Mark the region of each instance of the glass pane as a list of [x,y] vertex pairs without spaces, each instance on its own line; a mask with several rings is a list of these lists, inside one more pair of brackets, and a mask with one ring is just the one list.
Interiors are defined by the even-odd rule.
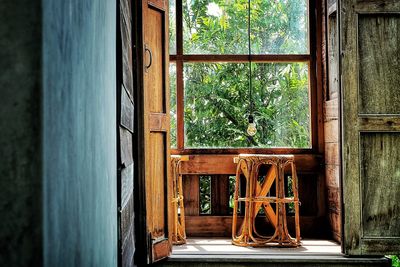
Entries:
[[255,109],[255,121],[257,125],[257,134],[253,137],[247,135],[249,98],[248,81],[248,64],[242,63],[189,63],[184,65],[185,98],[184,111],[185,135],[185,147],[194,148],[258,147],[264,148],[273,147],[309,148],[311,144],[310,139],[310,122],[308,64],[304,63],[267,63],[253,64],[253,97]]
[[169,52],[171,55],[175,55],[176,53],[176,11],[175,0],[170,0],[169,3]]
[[170,63],[169,74],[171,75],[169,76],[170,82],[170,134],[171,148],[176,148],[177,146],[177,141],[176,137],[177,129],[176,125],[177,121],[177,110],[176,103],[177,105],[176,94],[176,64],[174,63]]
[[251,0],[252,5],[251,10],[251,33],[252,53],[257,54],[308,54],[309,50],[308,31],[308,0],[277,0],[273,1],[257,0]]
[[211,176],[201,176],[199,177],[200,189],[199,187],[200,193],[200,214],[211,214]]
[[[248,54],[248,0],[183,0],[184,54]],[[252,54],[304,54],[308,53],[308,0],[277,0],[273,1],[257,0],[252,0],[251,13],[251,32]]]

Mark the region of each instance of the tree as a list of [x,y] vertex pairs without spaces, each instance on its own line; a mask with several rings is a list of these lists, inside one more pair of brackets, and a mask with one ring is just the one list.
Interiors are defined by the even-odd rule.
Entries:
[[[249,100],[249,63],[188,63],[184,65],[185,97],[185,114],[184,118],[186,135],[185,147],[310,147],[310,121],[308,67],[308,63],[252,63],[253,98],[258,132],[253,138],[246,134]],[[248,54],[247,18],[248,6],[247,0],[188,0],[183,2],[184,38],[184,52],[190,54]],[[272,1],[252,0],[251,13],[251,32],[252,54],[308,54],[307,9],[306,0],[278,0]],[[171,88],[174,88],[175,77],[171,77]],[[172,128],[176,125],[173,120]],[[175,100],[173,93],[171,99]]]

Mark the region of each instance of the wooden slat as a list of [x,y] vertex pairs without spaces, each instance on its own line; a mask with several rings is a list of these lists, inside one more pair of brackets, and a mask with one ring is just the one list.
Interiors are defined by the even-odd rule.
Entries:
[[134,240],[135,242],[134,235],[134,225],[132,224],[130,228],[122,245],[121,252],[121,266],[125,267],[129,267],[134,266],[134,259],[135,247]]
[[324,129],[325,143],[337,143],[339,139],[339,129],[338,131],[339,124],[338,120],[331,120],[324,123]]
[[[223,55],[219,54],[209,55],[196,55],[190,54],[192,55],[171,55],[170,58],[171,61],[197,62],[249,62],[249,55]],[[281,55],[266,54],[262,55],[251,55],[252,62],[289,62],[287,63],[294,62],[308,62],[311,60],[311,56],[306,54],[294,55]]]
[[378,117],[363,117],[359,118],[359,126],[361,131],[400,131],[400,116],[395,117],[391,116],[386,117],[380,117],[376,116]]
[[[189,155],[190,160],[182,163],[182,174],[226,174],[234,175],[236,172],[236,165],[232,159],[238,155]],[[320,162],[322,158],[320,156],[311,154],[302,154],[298,155],[295,155],[296,169],[297,167],[298,172],[313,172],[317,171],[320,167]]]
[[328,191],[327,194],[328,199],[327,199],[329,211],[333,213],[340,214],[341,207],[340,206],[340,189],[337,187],[328,187],[327,190]]
[[126,205],[133,194],[133,178],[134,164],[132,164],[127,167],[122,169],[121,174],[121,207],[127,206]]
[[301,203],[300,208],[300,216],[312,216],[316,215],[320,213],[320,209],[319,207],[321,203],[325,206],[325,200],[321,196],[325,195],[321,194],[324,190],[324,188],[319,188],[320,180],[318,179],[324,178],[317,175],[319,174],[308,175],[298,174],[298,186],[299,198]]
[[130,8],[131,4],[129,0],[122,0],[120,8],[120,29],[121,33],[122,55],[122,77],[123,83],[125,87],[128,91],[131,97],[133,95],[133,68],[131,40],[132,36],[131,35],[132,26],[131,21],[131,10]]
[[147,2],[149,5],[157,8],[164,11],[169,8],[166,5],[166,0],[148,0]]
[[212,215],[228,215],[229,211],[229,176],[227,175],[215,175],[211,176],[211,211]]
[[325,116],[324,120],[326,121],[333,120],[337,120],[338,118],[339,107],[338,104],[338,99],[332,99],[334,100],[326,101],[324,106],[325,110]]
[[340,242],[341,242],[341,215],[336,213],[331,212],[328,216],[329,218],[329,222],[331,227],[332,233],[332,237],[335,241]]
[[125,240],[129,239],[129,232],[130,228],[134,225],[133,220],[134,222],[134,199],[133,194],[132,194],[124,207],[121,207],[120,215],[121,225],[121,233],[122,243],[129,242],[129,240],[127,241]]
[[326,149],[325,154],[325,163],[328,164],[338,165],[339,163],[339,159],[338,144],[336,143],[326,143],[325,145]]
[[[232,233],[232,216],[186,216],[186,230],[187,236],[194,237],[231,237]],[[326,230],[326,225],[327,221],[325,216],[318,217],[316,216],[301,216],[300,219],[301,232],[303,238],[327,238],[330,234]],[[294,229],[294,216],[288,216],[287,221],[290,232]],[[262,225],[265,219],[262,217],[257,217],[257,225]],[[238,225],[242,224],[243,216],[238,216]]]
[[339,187],[339,177],[340,167],[339,165],[335,165],[329,164],[325,166],[326,185],[332,187]]
[[134,106],[126,91],[124,86],[122,84],[121,93],[121,113],[120,124],[133,133],[133,126],[134,110]]
[[119,127],[120,140],[121,162],[121,166],[128,166],[132,164],[133,163],[132,140],[132,133],[131,133],[127,130],[125,128]]
[[200,201],[199,192],[199,176],[195,175],[185,175],[182,182],[184,202],[185,211],[185,215],[199,215],[199,199]]
[[150,113],[149,124],[150,131],[167,131],[167,117],[165,113]]

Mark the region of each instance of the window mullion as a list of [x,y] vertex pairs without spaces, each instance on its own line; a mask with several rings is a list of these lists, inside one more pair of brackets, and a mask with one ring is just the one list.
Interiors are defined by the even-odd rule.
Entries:
[[177,131],[176,135],[177,139],[177,149],[184,149],[184,91],[183,68],[183,61],[181,57],[183,54],[183,25],[182,0],[176,0],[176,30],[177,56],[181,59],[175,59],[176,63],[176,81],[177,113]]

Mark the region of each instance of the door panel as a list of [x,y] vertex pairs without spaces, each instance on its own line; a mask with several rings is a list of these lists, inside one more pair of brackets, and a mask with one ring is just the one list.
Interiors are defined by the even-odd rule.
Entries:
[[151,263],[166,257],[170,254],[172,247],[169,230],[173,218],[167,214],[173,210],[169,206],[171,205],[170,192],[172,192],[172,184],[169,179],[169,163],[170,154],[169,149],[170,145],[169,128],[169,94],[167,68],[168,64],[167,35],[168,15],[166,9],[167,3],[164,1],[143,1],[143,76],[144,138],[145,144],[144,148],[145,170],[146,216],[146,228],[148,240],[148,262]]
[[[400,114],[400,94],[398,89],[400,82],[400,14],[358,14],[359,50],[359,57],[360,61],[359,65],[360,113],[365,114]],[[379,102],[375,100],[379,98]]]
[[351,255],[383,255],[400,253],[400,167],[400,27],[400,1],[372,0],[368,1],[350,0],[341,1],[340,13],[341,39],[342,112],[343,130],[342,156],[343,162],[344,237],[344,245],[345,253]]

